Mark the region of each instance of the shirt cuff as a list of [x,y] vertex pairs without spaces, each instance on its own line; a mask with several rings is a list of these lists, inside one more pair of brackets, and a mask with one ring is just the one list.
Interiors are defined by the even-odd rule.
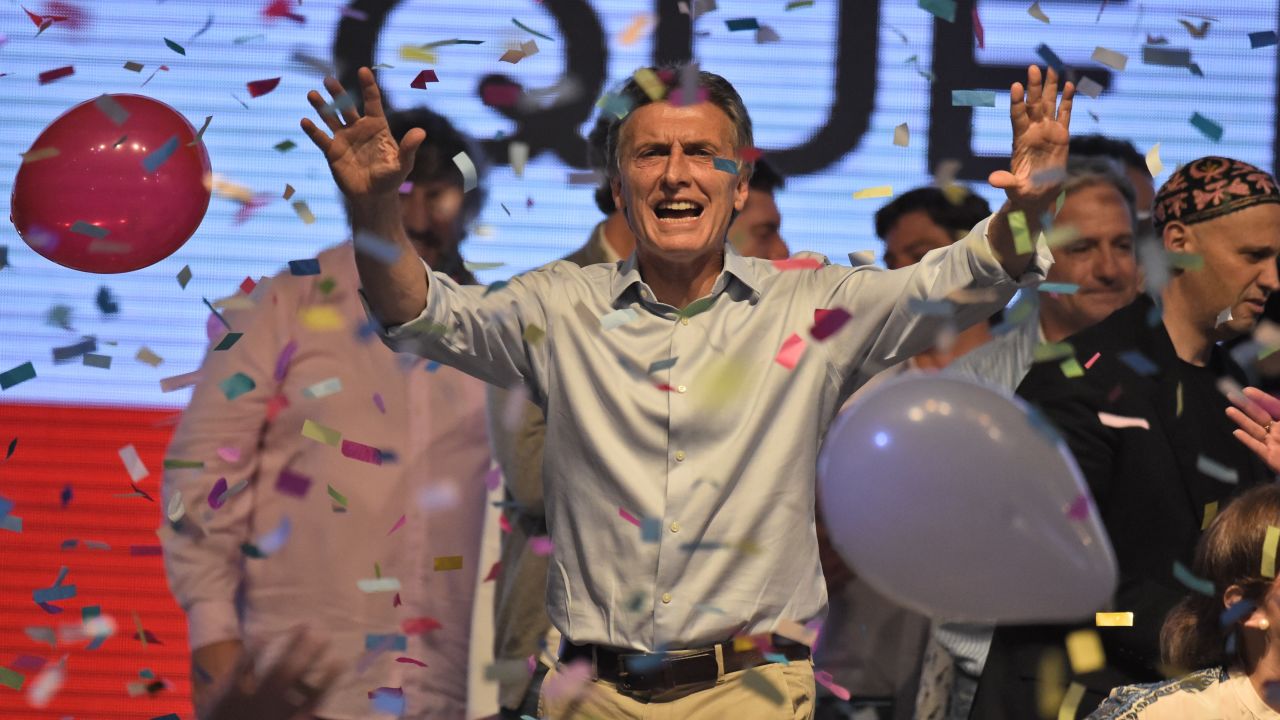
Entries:
[[209,600],[196,602],[186,611],[188,623],[189,647],[192,651],[221,641],[242,639],[238,614],[234,602]]
[[427,284],[428,288],[426,305],[423,310],[417,317],[399,324],[385,324],[372,309],[363,290],[359,290],[358,294],[366,314],[371,322],[373,329],[383,342],[395,349],[395,342],[404,337],[440,325],[434,321],[433,307],[439,307],[440,282],[451,281],[448,277],[433,272],[425,260],[420,260],[428,280]]
[[1011,283],[1020,288],[1033,287],[1044,281],[1054,260],[1044,232],[1039,233],[1035,239],[1033,260],[1019,278],[1013,278],[1006,272],[994,253],[989,238],[990,224],[996,215],[992,214],[980,222],[960,243],[966,245],[975,261],[974,274],[976,278],[988,280],[993,283]]

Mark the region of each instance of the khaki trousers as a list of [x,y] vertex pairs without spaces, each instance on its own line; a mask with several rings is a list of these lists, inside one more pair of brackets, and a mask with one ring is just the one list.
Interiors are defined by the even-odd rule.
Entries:
[[815,684],[812,660],[768,664],[728,674],[721,673],[713,684],[684,687],[642,699],[621,693],[612,682],[592,679],[589,665],[566,666],[559,664],[547,674],[539,700],[539,717],[555,720],[808,720],[814,716]]

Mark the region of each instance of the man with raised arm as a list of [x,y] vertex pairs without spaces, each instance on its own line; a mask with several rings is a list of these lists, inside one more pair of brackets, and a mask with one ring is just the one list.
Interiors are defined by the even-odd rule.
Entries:
[[[643,69],[619,93],[631,111],[609,130],[608,173],[615,198],[637,239],[636,253],[618,266],[556,263],[513,278],[504,287],[473,291],[430,269],[410,251],[400,226],[396,191],[424,134],[411,131],[398,146],[384,127],[380,94],[370,70],[359,71],[365,116],[339,98],[342,86],[327,79],[332,105],[314,90],[307,96],[333,137],[305,118],[301,126],[324,153],[360,230],[401,251],[389,264],[383,251],[358,258],[367,303],[386,340],[504,387],[522,380],[547,417],[543,491],[553,547],[548,593],[549,616],[564,636],[559,666],[544,686],[541,714],[552,717],[638,717],[650,703],[664,703],[672,716],[758,718],[812,714],[814,681],[804,624],[821,616],[826,602],[813,525],[817,449],[842,401],[871,375],[930,346],[946,322],[967,326],[998,311],[1017,289],[1041,281],[1052,258],[1039,238],[1039,218],[1052,210],[1066,157],[1073,86],[1066,84],[1059,107],[1056,74],[1031,67],[1026,85],[1012,85],[1013,147],[1010,170],[993,173],[989,181],[1009,196],[1005,206],[962,240],[899,272],[837,266],[813,259],[779,263],[741,257],[726,240],[727,229],[748,195],[752,125],[735,89],[719,75]],[[915,310],[920,303],[944,303],[955,291],[994,288],[982,302],[958,305],[951,318]]]

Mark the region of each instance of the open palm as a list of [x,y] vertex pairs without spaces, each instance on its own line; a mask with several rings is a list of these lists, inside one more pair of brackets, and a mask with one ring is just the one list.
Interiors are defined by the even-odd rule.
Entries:
[[993,172],[989,178],[990,185],[1004,190],[1014,207],[1044,211],[1055,199],[1063,176],[1068,155],[1070,117],[1075,88],[1070,81],[1064,85],[1060,105],[1058,101],[1058,79],[1055,70],[1049,68],[1042,83],[1040,69],[1033,65],[1028,68],[1027,86],[1015,82],[1011,87],[1010,113],[1013,135],[1010,170]]
[[1280,473],[1280,421],[1275,420],[1280,417],[1280,400],[1254,387],[1246,387],[1242,395],[1232,392],[1228,397],[1234,407],[1229,407],[1226,412],[1229,418],[1235,422],[1237,429],[1233,431],[1233,435],[1269,467],[1272,472]]
[[416,150],[425,138],[425,131],[414,128],[397,144],[391,133],[383,111],[381,95],[371,70],[361,67],[358,73],[364,107],[363,118],[358,112],[337,80],[331,77],[325,79],[324,84],[335,102],[327,104],[319,92],[312,90],[306,96],[333,136],[329,136],[308,118],[301,119],[301,127],[326,157],[332,174],[341,191],[351,200],[359,200],[397,192],[411,171]]

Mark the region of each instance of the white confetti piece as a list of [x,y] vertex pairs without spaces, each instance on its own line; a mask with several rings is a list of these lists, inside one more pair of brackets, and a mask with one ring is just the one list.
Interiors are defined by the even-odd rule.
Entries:
[[1098,419],[1104,426],[1118,429],[1131,428],[1137,428],[1150,430],[1149,421],[1143,418],[1121,416],[1103,412],[1098,412]]
[[529,156],[529,146],[525,142],[514,141],[510,143],[508,150],[508,158],[514,174],[518,177],[523,177],[525,165]]
[[473,162],[465,152],[460,152],[451,158],[463,175],[464,183],[464,192],[468,192],[474,189],[478,186],[478,179],[477,170]]
[[894,131],[893,144],[902,147],[909,147],[909,129],[907,123],[903,123],[895,127]]
[[1103,86],[1087,76],[1082,76],[1077,83],[1076,88],[1078,92],[1091,98],[1097,99],[1103,91]]
[[1118,71],[1123,71],[1127,64],[1127,56],[1121,53],[1099,46],[1095,50],[1091,57],[1092,60]]
[[1159,153],[1160,147],[1160,143],[1156,143],[1146,154],[1145,158],[1147,167],[1150,173],[1153,178],[1157,177],[1163,170],[1163,164]]
[[316,383],[303,389],[302,393],[305,397],[315,399],[321,398],[341,392],[342,388],[341,380],[337,377],[333,377]]
[[134,445],[130,444],[120,448],[118,453],[128,472],[133,483],[136,483],[149,476],[149,472],[140,457]]

